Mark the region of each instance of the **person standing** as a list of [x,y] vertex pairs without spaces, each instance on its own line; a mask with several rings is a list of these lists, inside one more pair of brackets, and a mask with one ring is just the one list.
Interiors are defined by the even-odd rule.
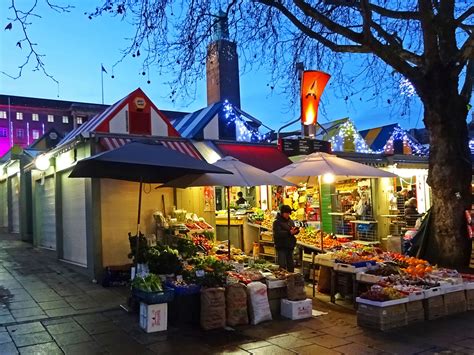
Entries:
[[237,195],[238,196],[238,200],[236,202],[237,205],[243,205],[247,203],[247,201],[243,196],[243,194],[240,190]]
[[277,258],[278,265],[282,268],[290,272],[294,272],[294,267],[293,252],[296,245],[296,236],[299,232],[299,228],[296,227],[293,221],[290,217],[292,210],[290,206],[286,205],[281,205],[280,212],[273,223],[273,235]]

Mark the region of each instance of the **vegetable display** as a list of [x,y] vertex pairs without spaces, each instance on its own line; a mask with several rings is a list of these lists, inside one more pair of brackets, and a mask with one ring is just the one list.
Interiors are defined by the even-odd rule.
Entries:
[[163,287],[162,286],[161,281],[157,275],[153,274],[150,274],[145,277],[138,276],[133,280],[132,285],[133,288],[136,288],[146,292],[159,292],[163,291]]

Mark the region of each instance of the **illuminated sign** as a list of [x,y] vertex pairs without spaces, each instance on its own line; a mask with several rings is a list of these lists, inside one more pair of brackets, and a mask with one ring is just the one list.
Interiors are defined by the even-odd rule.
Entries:
[[137,109],[141,110],[145,108],[146,104],[146,100],[142,97],[137,97],[134,99],[134,103]]
[[316,125],[317,119],[318,107],[322,93],[326,85],[330,78],[329,74],[319,71],[304,71],[303,74],[301,90],[301,117],[303,125]]

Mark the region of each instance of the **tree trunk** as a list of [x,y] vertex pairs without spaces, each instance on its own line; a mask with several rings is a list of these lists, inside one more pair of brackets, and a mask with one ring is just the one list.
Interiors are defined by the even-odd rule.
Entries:
[[449,76],[449,71],[444,68],[438,68],[428,75],[427,86],[423,88],[421,97],[424,104],[424,122],[429,132],[430,142],[430,150],[428,183],[432,189],[433,208],[432,206],[433,222],[430,227],[429,240],[424,257],[433,263],[444,267],[463,268],[468,266],[471,250],[471,242],[467,235],[467,226],[465,211],[471,209],[471,186],[472,170],[468,131],[466,120],[468,110],[466,101],[458,93],[458,79]]

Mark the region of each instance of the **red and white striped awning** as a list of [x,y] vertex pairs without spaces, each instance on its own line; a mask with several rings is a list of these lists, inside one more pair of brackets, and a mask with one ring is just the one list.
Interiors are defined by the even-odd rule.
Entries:
[[[194,146],[189,141],[173,140],[155,140],[162,144],[166,147],[190,156],[197,159],[202,160],[201,156]],[[100,141],[103,147],[107,150],[112,150],[120,147],[133,140],[129,138],[105,137],[101,137]]]

